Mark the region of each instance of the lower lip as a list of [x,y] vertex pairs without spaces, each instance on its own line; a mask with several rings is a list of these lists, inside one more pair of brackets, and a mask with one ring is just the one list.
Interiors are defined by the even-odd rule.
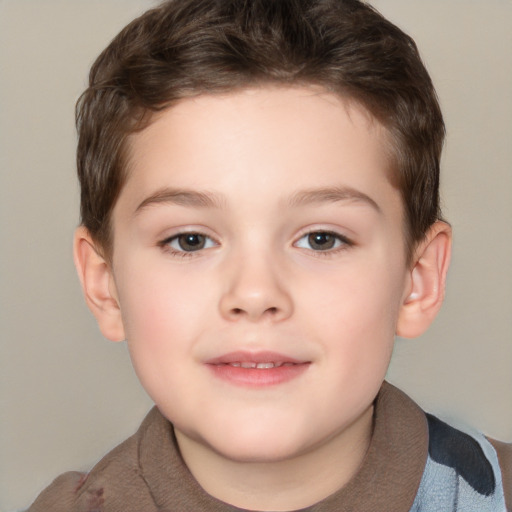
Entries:
[[248,387],[265,387],[278,385],[292,380],[298,377],[308,369],[310,363],[298,363],[300,364],[286,365],[270,368],[245,368],[232,366],[228,364],[208,364],[209,367],[217,377],[230,383],[236,385]]

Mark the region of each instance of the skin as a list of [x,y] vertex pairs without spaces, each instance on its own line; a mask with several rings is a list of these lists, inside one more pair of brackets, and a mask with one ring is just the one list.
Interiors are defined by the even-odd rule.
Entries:
[[[199,483],[213,496],[239,507],[262,510],[292,510],[313,504],[340,488],[354,475],[364,458],[371,436],[373,404],[388,367],[396,333],[411,337],[424,331],[440,306],[449,256],[450,228],[438,222],[418,248],[411,266],[406,265],[403,210],[399,192],[389,182],[387,131],[357,105],[315,88],[263,88],[183,100],[157,116],[149,128],[131,137],[129,176],[113,212],[114,240],[112,266],[102,259],[86,231],[80,227],[75,240],[76,259],[86,296],[104,334],[112,340],[126,339],[139,380],[162,412],[173,423],[184,460]],[[257,360],[265,350],[302,364],[299,373],[285,379],[264,370],[238,371],[238,377],[217,372],[211,360],[242,350],[245,358]],[[188,247],[183,233],[192,234]],[[275,375],[278,382],[260,376]]]

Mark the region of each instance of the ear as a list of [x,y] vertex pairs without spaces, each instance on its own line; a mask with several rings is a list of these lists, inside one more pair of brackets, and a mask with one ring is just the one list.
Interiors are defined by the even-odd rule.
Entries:
[[451,253],[452,234],[450,226],[444,222],[438,220],[428,231],[423,241],[419,243],[414,255],[413,263],[409,272],[408,284],[404,294],[403,300],[398,317],[396,333],[399,337],[413,338],[423,334],[431,324],[440,309],[444,298],[446,279]]
[[121,341],[125,339],[125,335],[117,293],[111,267],[97,249],[95,244],[88,230],[81,225],[75,232],[74,241],[74,260],[87,305],[97,320],[100,330],[105,337],[112,341]]

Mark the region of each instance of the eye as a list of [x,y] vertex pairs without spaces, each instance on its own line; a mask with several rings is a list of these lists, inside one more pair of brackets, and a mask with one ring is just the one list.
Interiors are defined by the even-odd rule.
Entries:
[[182,233],[169,238],[163,241],[162,246],[169,248],[173,251],[178,252],[194,252],[212,247],[213,247],[217,244],[209,237],[201,233],[190,232],[186,233]]
[[305,234],[295,244],[296,247],[308,249],[316,251],[328,251],[352,244],[349,240],[343,236],[332,232],[324,231],[316,231]]

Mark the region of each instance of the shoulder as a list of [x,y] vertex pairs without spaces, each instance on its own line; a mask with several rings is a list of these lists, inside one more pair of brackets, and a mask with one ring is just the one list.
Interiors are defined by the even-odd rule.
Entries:
[[494,492],[495,482],[495,472],[488,453],[486,454],[482,445],[482,439],[478,440],[476,436],[461,431],[447,424],[431,414],[426,414],[429,428],[429,456],[435,462],[443,466],[450,468],[461,477],[476,491],[481,494],[488,495]]
[[496,451],[501,469],[506,502],[508,509],[512,511],[512,443],[505,443],[489,438],[489,441]]
[[78,472],[68,472],[61,475],[54,480],[50,486],[45,489],[26,512],[43,512],[51,510],[56,512],[72,510],[76,501],[76,495],[79,490],[87,478],[87,474]]
[[454,510],[483,511],[505,511],[505,501],[510,505],[508,493],[511,489],[510,482],[507,482],[507,475],[503,468],[508,466],[510,471],[510,457],[512,452],[509,445],[504,445],[503,455],[498,456],[496,450],[488,439],[478,432],[469,430],[465,431],[452,427],[434,416],[427,414],[429,438],[428,449],[428,458],[418,497],[423,504],[422,510],[431,510],[424,505],[428,498],[435,497],[437,501],[443,495],[448,501],[458,504]]
[[130,512],[130,506],[136,503],[137,507],[143,506],[143,511],[152,512],[157,510],[140,470],[139,461],[139,441],[154,418],[155,414],[151,411],[142,424],[137,433],[126,440],[115,448],[99,461],[89,473],[68,472],[58,477],[40,494],[36,500],[26,512],[95,512],[101,510],[108,510],[114,512]]

